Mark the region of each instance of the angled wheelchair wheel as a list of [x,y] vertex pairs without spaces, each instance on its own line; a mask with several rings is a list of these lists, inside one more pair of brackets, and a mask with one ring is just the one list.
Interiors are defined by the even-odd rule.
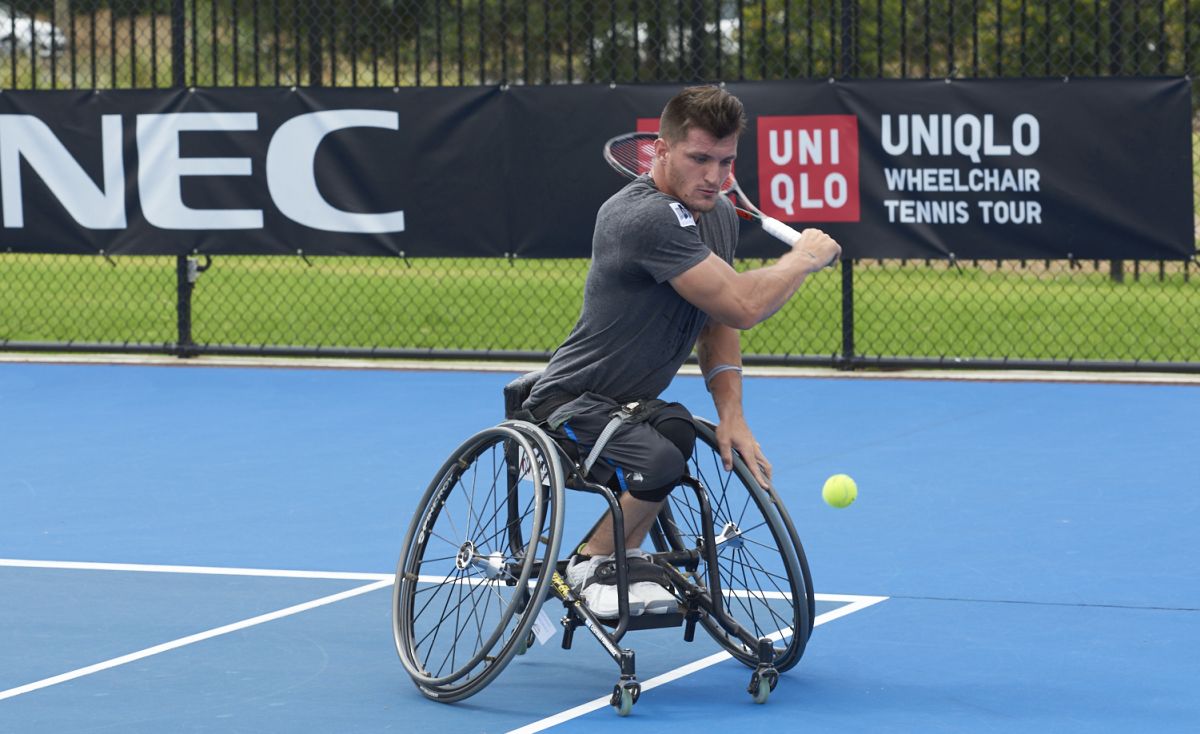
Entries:
[[[715,538],[722,605],[730,617],[756,637],[773,640],[775,668],[782,673],[798,663],[812,630],[815,604],[806,556],[788,513],[773,491],[763,490],[740,457],[736,455],[733,471],[725,471],[717,445],[714,425],[696,417],[697,443],[688,470],[706,488],[713,516],[712,531]],[[678,487],[671,494],[652,531],[652,540],[659,551],[689,549],[703,546],[702,514],[695,494],[686,487]],[[726,630],[710,615],[701,620],[708,633],[726,650],[749,667],[757,666],[757,650]],[[712,590],[712,570],[702,561],[695,575],[696,584]]]
[[523,647],[549,589],[561,540],[564,479],[556,450],[542,432],[530,424],[514,421],[480,431],[457,448],[442,466],[427,489],[412,520],[399,558],[393,594],[393,632],[399,658],[422,694],[445,703],[461,700],[483,689]]

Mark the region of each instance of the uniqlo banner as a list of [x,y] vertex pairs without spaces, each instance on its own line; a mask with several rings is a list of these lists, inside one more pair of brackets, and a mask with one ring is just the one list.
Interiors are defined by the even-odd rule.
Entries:
[[[657,115],[681,85],[369,89],[236,89],[6,92],[0,96],[0,246],[4,251],[109,254],[249,254],[588,257],[595,212],[624,182],[600,158],[604,141],[625,131],[656,129]],[[1111,78],[1078,80],[910,80],[753,82],[726,85],[745,102],[748,118],[734,170],[743,190],[764,212],[794,226],[824,228],[855,258],[1093,258],[1182,259],[1194,255],[1190,88],[1186,79]],[[755,257],[779,254],[782,245],[746,223],[738,254]]]

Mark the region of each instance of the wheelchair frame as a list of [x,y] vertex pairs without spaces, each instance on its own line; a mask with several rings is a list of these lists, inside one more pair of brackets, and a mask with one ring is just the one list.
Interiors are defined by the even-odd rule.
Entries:
[[[616,492],[583,476],[583,466],[518,409],[538,373],[521,377],[505,388],[506,420],[469,438],[448,460],[430,486],[411,524],[399,559],[393,597],[393,630],[399,657],[422,694],[436,701],[455,702],[482,690],[516,655],[524,653],[533,642],[533,623],[551,593],[564,605],[562,648],[570,649],[577,627],[586,627],[620,669],[609,701],[619,715],[628,715],[641,694],[633,650],[620,646],[626,632],[641,629],[684,626],[684,641],[693,642],[697,623],[701,623],[721,646],[753,670],[747,690],[757,704],[765,702],[778,683],[780,673],[798,663],[813,627],[814,605],[811,577],[802,547],[786,509],[772,489],[759,487],[739,456],[733,473],[748,492],[742,516],[752,500],[772,536],[786,571],[787,591],[771,578],[776,591],[760,593],[791,602],[791,628],[757,636],[730,613],[721,577],[721,552],[741,553],[744,531],[723,507],[724,526],[718,536],[708,489],[696,474],[704,474],[694,453],[691,471],[680,480],[696,502],[667,501],[651,531],[652,560],[665,571],[681,604],[678,613],[629,615],[627,558],[623,518]],[[494,515],[505,514],[504,527],[495,522],[492,535],[504,535],[507,549],[483,552],[489,544],[465,538],[454,553],[456,578],[446,577],[447,590],[441,618],[420,638],[414,621],[441,592],[436,590],[417,607],[422,566],[442,515],[452,515],[446,504],[465,474],[490,455],[493,464],[504,463],[504,497],[493,496]],[[615,620],[598,619],[564,580],[568,560],[559,559],[564,499],[567,488],[600,495],[612,512],[619,613]],[[492,634],[484,636],[480,622],[478,650],[460,665],[454,646],[447,655],[452,671],[445,675],[446,658],[435,672],[431,641],[424,656],[420,649],[431,637],[436,640],[455,594],[472,596],[486,586],[495,594],[500,620]],[[759,633],[780,625],[780,615],[772,610],[764,630],[755,615],[752,601],[736,600]],[[698,444],[715,447],[714,426],[697,417]],[[687,548],[677,514],[690,514],[684,521],[696,543]],[[772,638],[785,639],[791,637],[778,654]],[[483,511],[467,510],[468,519],[483,518]],[[470,498],[474,501],[478,476],[472,476]],[[504,601],[500,585],[512,590],[510,598]],[[492,600],[486,590],[479,594],[490,607]],[[720,500],[726,501],[728,488],[722,487]],[[455,540],[442,539],[453,552]],[[493,494],[496,480],[501,470],[493,470]]]

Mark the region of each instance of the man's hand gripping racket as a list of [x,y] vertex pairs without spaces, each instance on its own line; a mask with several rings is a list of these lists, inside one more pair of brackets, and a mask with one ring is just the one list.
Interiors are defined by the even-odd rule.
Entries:
[[[655,155],[655,142],[659,137],[657,133],[635,132],[614,137],[605,144],[603,154],[605,159],[612,168],[629,179],[633,179],[650,171]],[[732,196],[736,212],[741,218],[759,222],[766,232],[790,246],[795,246],[802,237],[802,233],[775,218],[767,216],[753,204],[742,190],[732,172],[721,185],[722,193]],[[823,267],[833,265],[839,257],[835,254]],[[809,256],[816,258],[810,251]]]

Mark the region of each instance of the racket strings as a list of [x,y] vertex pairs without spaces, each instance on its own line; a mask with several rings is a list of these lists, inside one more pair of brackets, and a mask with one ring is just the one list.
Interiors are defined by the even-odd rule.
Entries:
[[605,157],[612,166],[627,177],[634,178],[649,172],[653,163],[657,136],[648,134],[626,136],[610,141],[605,150]]
[[[604,157],[611,167],[626,177],[632,179],[650,172],[655,156],[655,142],[659,136],[655,133],[631,133],[614,138],[606,143],[604,150]],[[731,198],[739,217],[752,221],[760,219],[762,215],[741,189],[732,171],[721,184],[721,192]]]

